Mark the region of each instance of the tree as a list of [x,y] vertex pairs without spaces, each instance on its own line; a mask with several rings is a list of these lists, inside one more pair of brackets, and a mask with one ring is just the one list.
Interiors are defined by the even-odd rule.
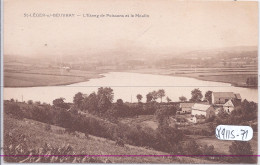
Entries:
[[152,101],[153,97],[151,93],[148,93],[146,96],[146,101],[147,103]]
[[159,125],[169,125],[168,120],[169,120],[169,116],[170,112],[168,108],[163,107],[157,110],[156,111],[155,113],[157,121],[158,121]]
[[79,92],[76,94],[75,95],[73,99],[73,102],[78,108],[81,107],[82,103],[84,99],[83,94],[80,92]]
[[172,101],[167,95],[166,99],[168,103]]
[[105,97],[112,103],[113,102],[114,96],[113,89],[109,87],[104,87],[106,88],[101,87],[99,88],[98,89],[97,96],[100,98],[104,96]]
[[[231,146],[229,146],[229,152],[233,155],[253,155],[253,152],[251,146],[249,142],[239,141],[234,141],[236,142],[232,142]],[[254,161],[251,156],[240,156],[236,157],[233,157],[232,160],[237,162],[244,163],[253,163]]]
[[84,98],[83,103],[83,109],[87,110],[88,112],[93,113],[98,111],[98,98],[95,92],[91,93],[88,97]]
[[143,97],[141,94],[137,94],[137,97],[136,95],[138,102],[142,102],[141,101]]
[[201,90],[200,92],[199,88],[195,88],[195,89],[191,91],[191,96],[192,94],[190,101],[195,102],[200,102],[203,96]]
[[184,96],[180,96],[179,99],[182,103],[183,102],[187,101],[187,98]]
[[104,95],[102,95],[98,100],[98,106],[97,104],[99,113],[105,112],[110,108],[112,104],[108,98]]
[[55,107],[64,108],[66,109],[70,107],[64,102],[65,98],[58,98],[54,100],[53,99],[53,104]]
[[152,93],[151,91],[152,100],[155,101],[157,100],[159,96],[158,97],[158,92],[157,91],[153,91]]
[[28,100],[27,104],[28,103],[29,104],[33,104],[33,101],[32,100]]
[[162,99],[165,95],[165,90],[163,89],[159,89],[157,93],[157,95],[161,100],[162,103]]
[[211,105],[212,103],[212,91],[207,91],[205,94],[205,100],[207,100]]
[[117,99],[117,104],[118,106],[122,106],[124,104],[122,99]]
[[97,95],[98,101],[98,111],[101,112],[105,112],[111,107],[114,96],[113,89],[112,89],[109,87],[104,87],[106,88],[101,87],[99,88],[98,89]]

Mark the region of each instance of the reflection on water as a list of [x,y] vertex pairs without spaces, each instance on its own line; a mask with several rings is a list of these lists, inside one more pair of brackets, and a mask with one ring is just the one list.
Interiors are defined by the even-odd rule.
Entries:
[[131,102],[137,102],[136,95],[139,94],[143,95],[143,102],[145,102],[147,93],[153,91],[153,90],[164,89],[166,93],[166,95],[174,101],[178,101],[180,96],[184,96],[189,99],[191,96],[191,91],[195,88],[199,88],[204,95],[207,90],[210,90],[216,92],[231,92],[240,93],[242,98],[248,100],[258,102],[258,93],[257,89],[244,88],[231,86],[231,84],[225,83],[206,81],[199,80],[192,78],[179,77],[158,75],[144,74],[135,73],[117,72],[112,72],[104,75],[104,77],[96,79],[92,79],[89,81],[63,86],[30,87],[14,88],[4,88],[4,99],[9,99],[13,98],[21,101],[22,99],[25,101],[29,100],[38,101],[49,103],[52,103],[52,99],[53,100],[60,97],[66,98],[66,102],[72,102],[74,96],[77,92],[81,92],[85,94],[89,94],[94,91],[97,91],[97,88],[101,86],[111,87],[114,90],[115,100],[120,98],[126,101]]

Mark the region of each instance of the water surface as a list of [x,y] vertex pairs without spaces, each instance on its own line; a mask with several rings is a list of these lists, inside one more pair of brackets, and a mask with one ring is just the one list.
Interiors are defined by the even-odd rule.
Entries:
[[[29,100],[45,102],[50,104],[55,99],[61,97],[65,98],[67,102],[72,102],[74,96],[77,92],[81,92],[85,94],[89,94],[94,91],[97,91],[98,87],[111,87],[114,91],[114,100],[121,98],[124,101],[133,102],[137,102],[136,95],[139,94],[143,95],[143,102],[147,101],[146,100],[146,94],[154,90],[163,89],[165,90],[167,96],[174,101],[178,101],[180,96],[184,96],[190,100],[191,95],[191,91],[195,88],[199,88],[202,92],[204,97],[205,92],[209,90],[216,92],[231,92],[240,93],[242,99],[246,99],[250,101],[258,102],[258,90],[249,88],[235,87],[228,83],[215,82],[209,81],[198,80],[193,78],[179,77],[161,75],[143,74],[138,73],[116,72],[112,72],[105,74],[103,78],[90,79],[89,81],[77,83],[69,85],[55,86],[33,87],[11,88],[4,88],[4,100],[13,98],[21,101],[22,99],[25,101]],[[163,100],[165,101],[166,96]]]

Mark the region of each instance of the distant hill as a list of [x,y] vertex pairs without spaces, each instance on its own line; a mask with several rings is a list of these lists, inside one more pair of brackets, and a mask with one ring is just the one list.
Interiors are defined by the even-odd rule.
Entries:
[[237,47],[230,47],[215,49],[193,50],[184,50],[186,49],[179,50],[177,49],[173,51],[163,51],[159,53],[154,52],[150,50],[145,49],[135,50],[127,50],[123,51],[113,50],[105,50],[98,53],[94,53],[90,51],[88,54],[82,55],[63,55],[57,56],[53,55],[39,56],[36,55],[32,57],[23,56],[15,55],[4,55],[4,63],[12,62],[29,63],[36,64],[34,63],[41,64],[53,64],[60,65],[66,63],[72,65],[74,64],[79,65],[121,65],[129,62],[129,61],[133,63],[133,61],[137,63],[143,62],[148,63],[153,63],[157,61],[174,58],[182,59],[205,58],[215,58],[222,59],[235,58],[248,57],[253,58],[257,58],[258,54],[258,50],[257,46],[241,46]]

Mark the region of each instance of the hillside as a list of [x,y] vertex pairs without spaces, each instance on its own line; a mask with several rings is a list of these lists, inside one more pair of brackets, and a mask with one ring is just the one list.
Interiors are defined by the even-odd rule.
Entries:
[[[73,148],[76,155],[134,155],[168,155],[167,153],[155,151],[155,150],[138,147],[129,145],[125,145],[124,147],[116,145],[115,141],[113,141],[89,135],[89,137],[85,137],[85,135],[80,133],[72,134],[64,133],[64,128],[59,127],[57,126],[51,125],[51,130],[47,131],[45,130],[46,124],[32,120],[28,119],[19,120],[9,116],[10,115],[5,115],[4,120],[4,134],[16,134],[21,133],[27,137],[28,145],[29,148],[38,148],[42,147],[46,143],[53,147],[60,147],[68,144]],[[216,162],[194,158],[182,157],[132,157],[115,157],[98,157],[99,162],[105,162],[108,160],[113,163],[181,163],[216,163]]]

